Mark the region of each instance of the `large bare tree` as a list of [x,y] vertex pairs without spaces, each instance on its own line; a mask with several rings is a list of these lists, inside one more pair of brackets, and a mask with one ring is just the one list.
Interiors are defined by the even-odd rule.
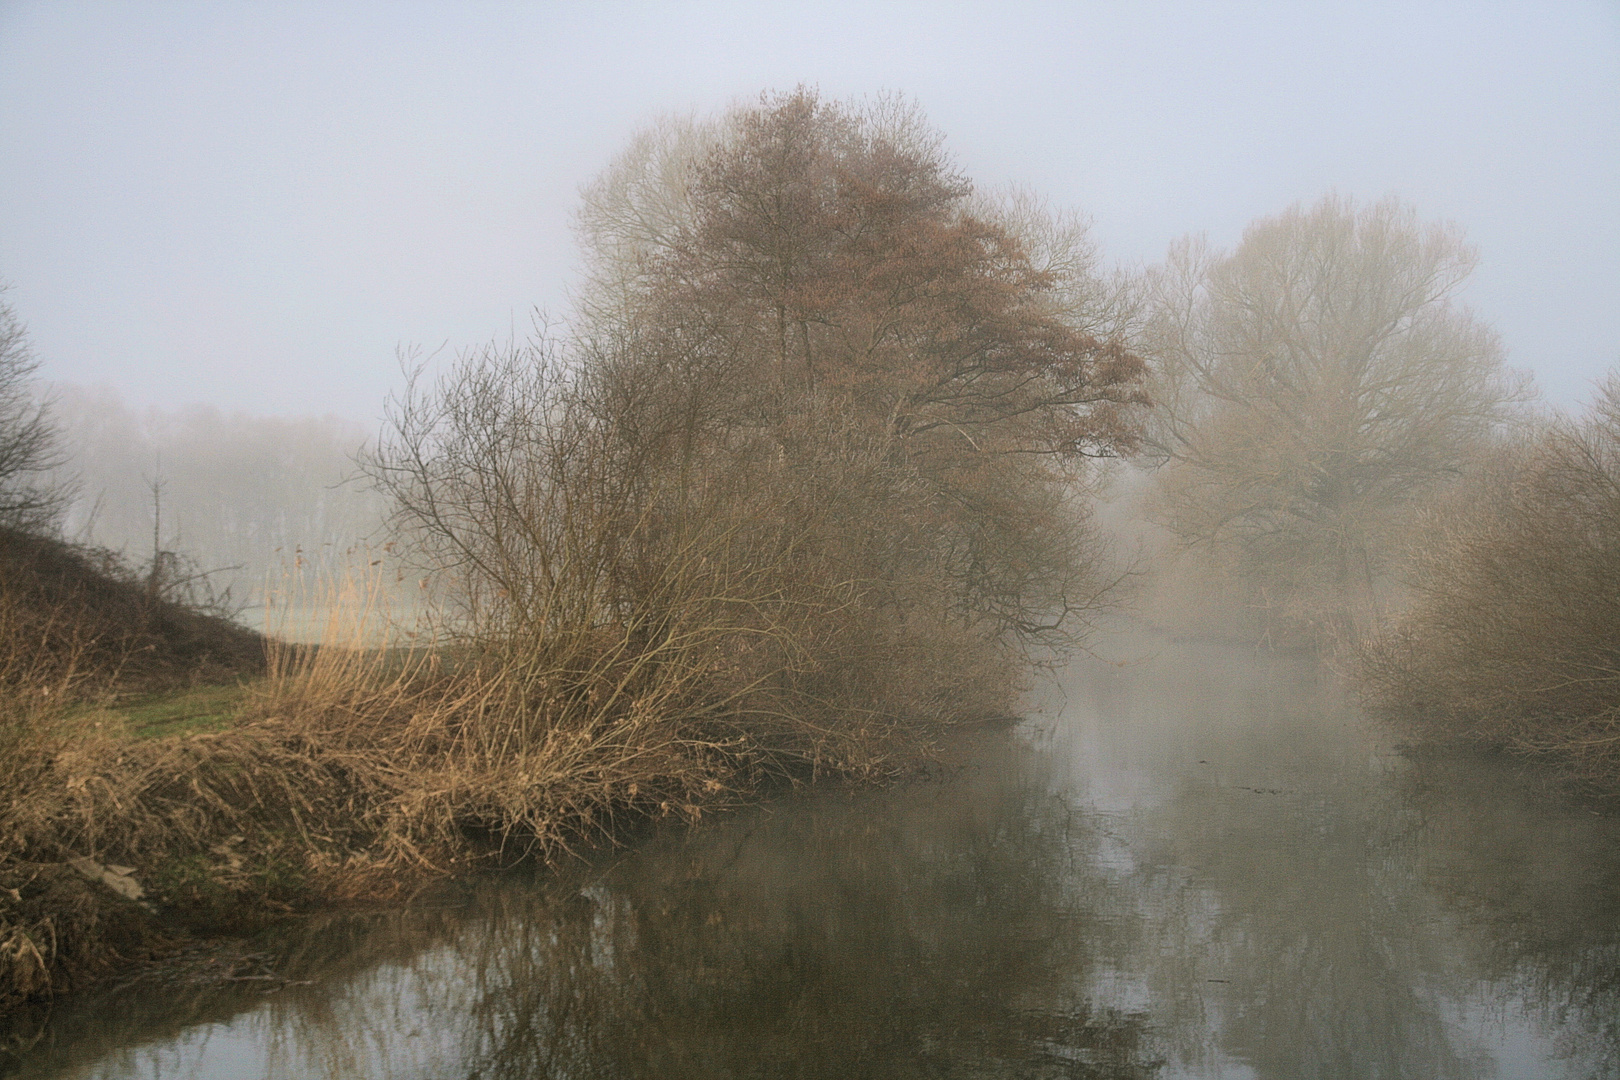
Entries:
[[1497,335],[1457,301],[1456,294],[1474,267],[1477,254],[1454,226],[1422,223],[1413,209],[1391,198],[1368,206],[1330,195],[1310,207],[1299,205],[1250,225],[1233,253],[1211,252],[1199,239],[1180,242],[1151,279],[1152,312],[1146,348],[1157,361],[1153,446],[1165,463],[1158,494],[1163,521],[1186,542],[1230,554],[1269,605],[1321,624],[1366,604],[1399,548],[1400,524],[1417,499],[1458,475],[1529,391],[1507,368]]
[[[598,367],[628,390],[618,398],[629,409],[669,397],[650,392],[662,373],[679,373],[669,391],[689,402],[685,416],[731,432],[753,431],[791,458],[815,459],[802,434],[815,416],[833,416],[878,444],[891,465],[906,461],[909,490],[929,492],[929,517],[942,527],[934,550],[950,549],[966,607],[1027,629],[1062,586],[1035,601],[1036,566],[1054,570],[1073,550],[1062,536],[1018,533],[1041,517],[1017,512],[1018,500],[1049,501],[1065,467],[1132,444],[1142,403],[1140,362],[1121,343],[1129,312],[1117,283],[1103,279],[1080,219],[1053,214],[1031,197],[980,198],[945,154],[940,136],[902,100],[845,107],[803,90],[763,100],[714,124],[671,123],[645,134],[587,193],[580,221],[592,268],[586,329],[615,359]],[[619,347],[628,333],[638,343],[631,356]]]
[[1031,201],[989,212],[914,109],[889,101],[867,109],[830,103],[803,91],[768,97],[713,124],[668,123],[641,137],[586,195],[580,221],[589,269],[570,343],[469,354],[444,383],[417,383],[373,465],[473,625],[497,628],[517,649],[576,633],[582,651],[610,639],[644,671],[719,664],[692,684],[746,687],[704,700],[752,701],[753,714],[871,716],[972,710],[982,681],[1000,702],[1016,679],[1015,644],[1061,644],[1102,587],[1073,486],[1088,460],[1136,446],[1144,367],[1114,333],[1118,289],[1095,278],[1074,221],[1027,238],[1008,222],[1041,217]]

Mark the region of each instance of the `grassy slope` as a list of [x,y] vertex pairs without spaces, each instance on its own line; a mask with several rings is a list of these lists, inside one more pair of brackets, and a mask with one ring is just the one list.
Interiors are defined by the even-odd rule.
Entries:
[[154,913],[73,869],[70,857],[103,856],[76,807],[106,818],[122,810],[115,790],[98,790],[74,761],[104,760],[113,775],[136,765],[121,747],[166,742],[228,727],[265,665],[263,638],[227,620],[165,599],[111,554],[0,528],[0,1011],[24,1002],[83,987],[170,948],[184,933]]
[[207,684],[139,694],[128,699],[95,706],[78,715],[75,719],[138,738],[156,738],[221,732],[232,726],[241,715],[258,682],[244,680],[225,684]]

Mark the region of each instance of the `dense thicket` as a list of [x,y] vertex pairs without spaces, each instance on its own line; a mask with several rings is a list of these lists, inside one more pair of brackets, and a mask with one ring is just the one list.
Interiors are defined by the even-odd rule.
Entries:
[[1611,374],[1585,421],[1565,421],[1498,456],[1474,481],[1430,516],[1412,576],[1415,604],[1365,652],[1363,674],[1369,702],[1425,740],[1465,740],[1541,753],[1610,787],[1620,778],[1620,374]]
[[592,267],[573,341],[472,353],[435,386],[419,385],[397,404],[394,433],[372,464],[455,614],[461,640],[498,655],[524,702],[592,694],[630,711],[656,699],[658,709],[749,732],[794,730],[775,744],[816,758],[833,732],[874,732],[901,720],[1007,708],[1020,645],[1055,645],[1074,632],[1102,586],[1074,485],[1084,460],[1134,446],[1143,365],[1102,327],[1112,298],[1083,263],[1036,259],[1041,250],[983,208],[920,119],[903,109],[853,110],[800,91],[740,110],[709,128],[671,126],[642,138],[588,193],[581,225]]

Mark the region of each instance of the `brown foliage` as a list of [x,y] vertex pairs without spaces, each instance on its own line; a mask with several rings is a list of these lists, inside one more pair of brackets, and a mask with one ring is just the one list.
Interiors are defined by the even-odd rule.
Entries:
[[[164,844],[179,821],[208,817],[206,803],[179,810],[190,795],[188,763],[112,736],[85,712],[87,703],[112,694],[179,686],[201,679],[234,678],[264,669],[263,639],[225,619],[159,596],[156,577],[142,582],[109,553],[80,549],[54,539],[0,526],[0,1007],[77,987],[165,946],[166,937],[146,912],[93,886],[62,863],[67,857],[105,849],[104,834],[143,836]],[[172,804],[154,809],[139,796],[161,775]]]
[[[1128,450],[1139,432],[1143,365],[1105,327],[1110,301],[1085,260],[1031,257],[1046,237],[1025,238],[1010,225],[1019,215],[985,213],[917,113],[890,102],[864,110],[827,103],[803,89],[735,113],[703,140],[690,131],[674,142],[675,165],[648,168],[658,153],[642,145],[588,193],[584,227],[597,272],[586,315],[589,408],[658,459],[715,467],[722,456],[761,482],[773,470],[823,497],[835,486],[826,462],[860,462],[839,484],[844,521],[874,538],[863,547],[877,562],[850,568],[861,581],[932,580],[958,616],[1027,635],[1062,624],[1095,592],[1076,506],[1057,507],[1074,489],[1080,459]],[[1040,215],[1024,205],[1025,231]]]
[[1017,675],[1012,643],[1060,644],[1104,586],[1076,498],[1077,462],[1134,445],[1142,366],[1116,339],[1101,339],[1074,317],[1082,264],[1036,268],[1018,235],[984,215],[916,115],[898,110],[858,113],[801,90],[740,111],[661,167],[641,147],[587,198],[586,231],[595,270],[577,341],[566,349],[553,340],[466,355],[436,386],[414,377],[370,466],[448,616],[439,632],[508,680],[521,700],[546,700],[583,642],[611,642],[633,676],[611,700],[655,692],[669,716],[812,763],[831,732],[883,732],[900,723],[1006,708]]
[[1037,268],[1022,238],[974,206],[971,185],[944,156],[937,137],[910,113],[866,114],[828,103],[801,89],[732,116],[719,146],[689,170],[688,217],[649,247],[634,302],[638,332],[722,339],[726,355],[752,383],[765,419],[802,406],[819,391],[902,442],[931,434],[1004,448],[1062,454],[1115,453],[1134,444],[1144,368],[1116,339],[1102,339],[1053,312],[1052,293],[1073,284],[1058,267]]
[[1425,739],[1471,741],[1540,754],[1610,789],[1620,780],[1620,375],[1610,375],[1590,418],[1581,423],[1561,422],[1527,444],[1508,451],[1425,525],[1424,546],[1411,578],[1418,599],[1394,629],[1366,649],[1362,671],[1369,703]]

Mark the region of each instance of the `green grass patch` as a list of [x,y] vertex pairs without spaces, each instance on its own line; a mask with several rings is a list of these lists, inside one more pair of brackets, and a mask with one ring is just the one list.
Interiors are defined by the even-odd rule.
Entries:
[[147,695],[108,707],[105,711],[121,718],[130,734],[140,738],[151,738],[175,735],[221,731],[233,725],[248,692],[248,683],[202,686],[176,691]]

